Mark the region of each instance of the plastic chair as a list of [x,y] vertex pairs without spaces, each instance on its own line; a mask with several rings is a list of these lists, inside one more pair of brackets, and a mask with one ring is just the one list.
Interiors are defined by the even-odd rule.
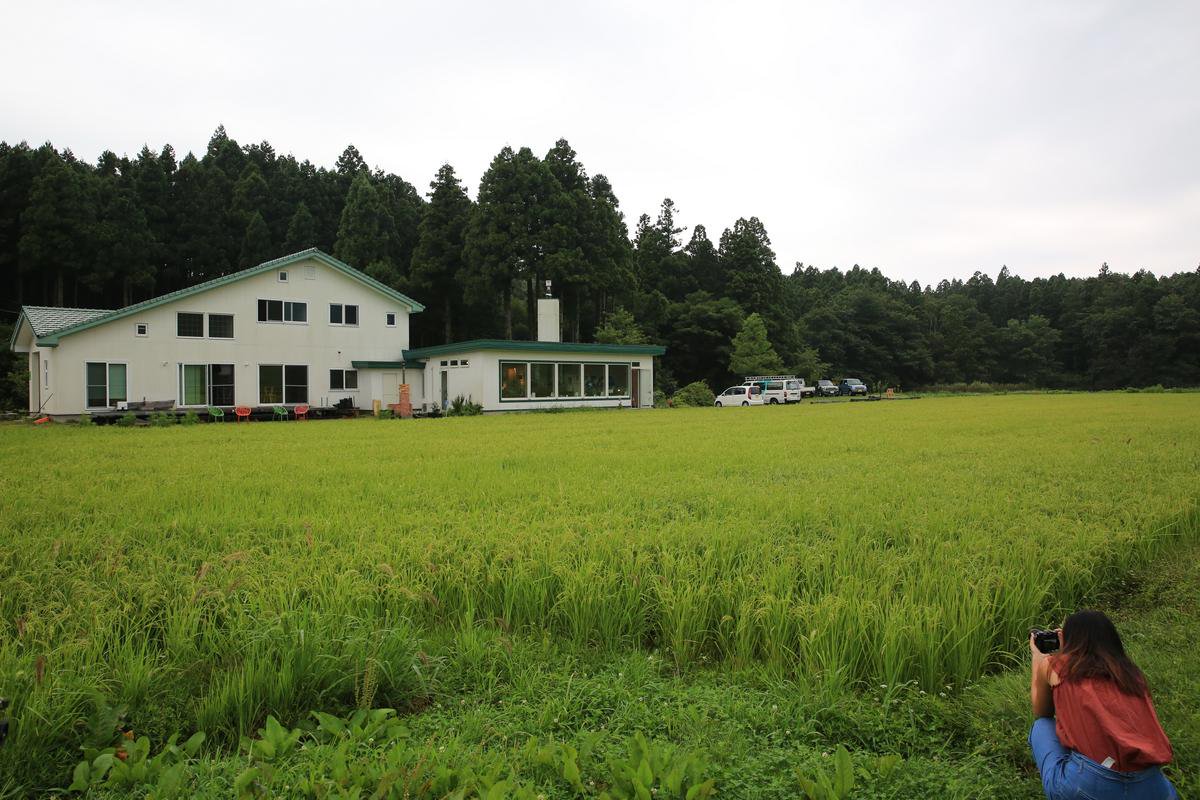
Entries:
[[207,411],[210,421],[217,422],[223,421],[224,413],[221,408],[209,406]]
[[249,407],[241,406],[237,406],[234,410],[237,422],[245,421],[249,421],[251,413],[251,409]]
[[284,406],[277,405],[273,407],[273,420],[287,420],[289,417],[288,409]]
[[310,409],[310,407],[306,404],[299,404],[294,409],[294,415],[296,419],[302,421],[307,419],[307,415]]

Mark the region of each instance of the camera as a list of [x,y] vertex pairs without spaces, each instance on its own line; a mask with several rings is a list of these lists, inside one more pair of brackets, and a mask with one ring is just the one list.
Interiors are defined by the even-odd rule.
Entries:
[[1057,652],[1060,648],[1059,633],[1055,630],[1045,630],[1036,628],[1029,631],[1033,637],[1034,644],[1040,652],[1047,654]]

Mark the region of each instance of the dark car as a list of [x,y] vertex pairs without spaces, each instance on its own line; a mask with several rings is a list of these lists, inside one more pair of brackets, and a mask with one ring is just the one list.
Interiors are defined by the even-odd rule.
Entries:
[[831,381],[826,379],[823,379],[818,381],[815,387],[815,392],[816,396],[826,397],[839,396],[839,387]]
[[845,378],[840,383],[838,387],[839,394],[843,396],[848,395],[864,395],[868,394],[868,387],[861,380],[854,378]]

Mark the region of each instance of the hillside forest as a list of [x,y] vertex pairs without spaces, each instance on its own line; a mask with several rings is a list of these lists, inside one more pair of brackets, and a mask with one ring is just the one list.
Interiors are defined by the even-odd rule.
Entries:
[[[22,304],[116,308],[310,247],[319,247],[428,306],[411,321],[413,347],[472,338],[533,338],[535,303],[547,280],[562,303],[565,341],[654,342],[669,348],[658,373],[664,391],[701,379],[718,390],[743,372],[794,372],[807,378],[856,376],[875,386],[915,387],[976,382],[1085,389],[1200,385],[1200,267],[1160,277],[1146,270],[1121,275],[1102,263],[1093,277],[1022,278],[1006,268],[927,286],[887,278],[877,267],[821,267],[800,263],[781,270],[762,220],[741,216],[716,233],[702,224],[684,226],[682,211],[666,198],[656,213],[628,220],[607,177],[589,172],[565,139],[540,156],[528,148],[501,148],[479,180],[473,197],[451,165],[442,165],[424,192],[401,176],[371,168],[354,145],[346,148],[332,169],[278,153],[267,143],[240,145],[219,126],[200,155],[145,147],[133,157],[106,151],[92,164],[54,146],[0,143],[0,328],[6,338]],[[6,352],[0,407],[24,406],[24,360]]]

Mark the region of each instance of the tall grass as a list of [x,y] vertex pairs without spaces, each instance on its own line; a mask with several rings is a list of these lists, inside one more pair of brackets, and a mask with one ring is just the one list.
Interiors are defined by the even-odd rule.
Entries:
[[212,425],[162,429],[0,427],[0,693],[13,697],[14,733],[0,753],[0,773],[49,780],[71,762],[93,705],[124,704],[134,725],[164,732],[194,727],[227,742],[259,725],[268,713],[296,719],[310,709],[364,704],[419,708],[437,688],[438,670],[448,664],[462,677],[509,636],[549,636],[599,648],[661,648],[679,671],[704,663],[761,664],[773,673],[834,686],[915,681],[927,689],[969,681],[1018,651],[1028,624],[1048,622],[1178,538],[1200,530],[1195,504],[1200,453],[1200,399],[1193,395],[1077,395],[955,399],[719,411],[700,409],[391,422],[347,421],[294,425]]

